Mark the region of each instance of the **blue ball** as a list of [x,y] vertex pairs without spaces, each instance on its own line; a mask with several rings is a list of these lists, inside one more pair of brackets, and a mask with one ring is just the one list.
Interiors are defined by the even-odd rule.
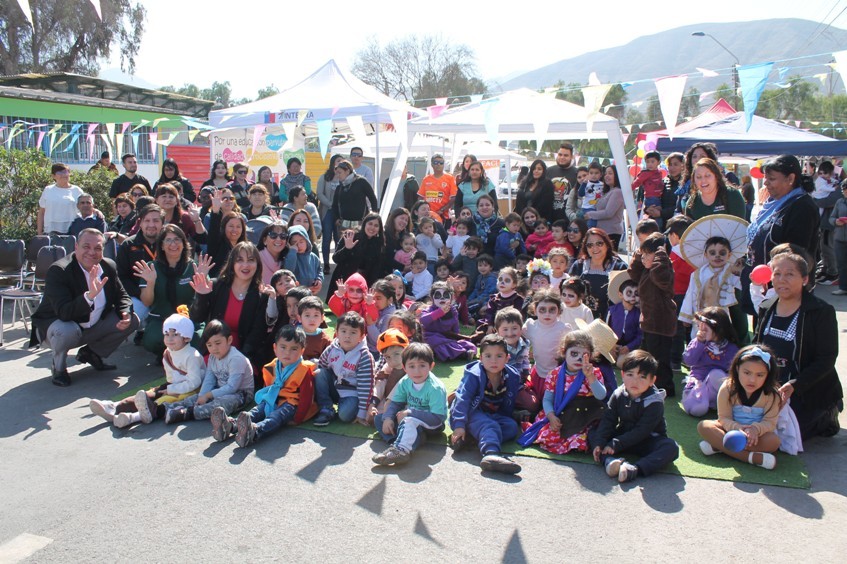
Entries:
[[732,452],[740,452],[746,447],[747,441],[747,435],[742,431],[738,430],[734,430],[726,433],[723,439],[723,444],[726,449]]

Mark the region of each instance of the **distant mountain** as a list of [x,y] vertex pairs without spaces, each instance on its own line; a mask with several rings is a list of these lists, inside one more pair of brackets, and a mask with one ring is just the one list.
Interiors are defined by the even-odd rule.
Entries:
[[[775,63],[775,69],[780,66],[805,68],[789,70],[788,75],[808,76],[831,70],[823,65],[832,61],[830,53],[844,49],[847,44],[847,30],[830,28],[809,42],[820,30],[817,22],[798,19],[770,19],[747,22],[723,23],[707,23],[677,28],[649,36],[640,37],[623,46],[599,50],[560,61],[501,82],[500,87],[503,91],[523,87],[536,89],[551,86],[558,82],[585,84],[591,71],[596,72],[602,83],[642,80],[687,73],[697,73],[695,67],[710,69],[728,69],[734,62],[732,57],[710,38],[691,36],[692,32],[701,31],[712,35],[738,56],[741,65],[793,58],[806,55],[826,54],[818,57]],[[713,78],[703,78],[699,75],[689,77],[686,88],[694,86],[702,92],[715,90],[722,83],[731,84],[731,77],[727,75]],[[627,91],[629,101],[641,100],[656,93],[652,82],[632,85]]]

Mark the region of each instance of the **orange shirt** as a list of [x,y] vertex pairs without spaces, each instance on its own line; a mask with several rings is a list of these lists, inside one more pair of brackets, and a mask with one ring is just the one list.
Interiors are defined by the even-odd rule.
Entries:
[[432,175],[428,175],[423,179],[418,193],[430,205],[431,211],[436,213],[444,219],[449,218],[450,204],[450,200],[456,196],[458,189],[454,177],[448,174],[443,174],[438,178]]

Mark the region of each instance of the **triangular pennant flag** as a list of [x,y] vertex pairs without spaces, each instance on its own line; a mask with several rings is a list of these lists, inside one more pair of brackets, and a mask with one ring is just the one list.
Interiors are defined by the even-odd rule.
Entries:
[[789,70],[789,67],[779,67],[778,70],[778,80],[779,82],[783,82]]
[[126,121],[128,122],[123,122],[121,131],[121,135],[125,134],[126,130],[130,127],[131,123],[132,122]]
[[93,134],[89,134],[86,138],[86,141],[88,145],[88,157],[89,161],[92,161],[94,156],[94,152],[96,148],[95,139]]
[[189,143],[193,142],[193,141],[199,132],[199,130],[195,129],[191,129],[188,131],[188,135]]
[[754,113],[761,95],[766,85],[768,76],[773,66],[773,61],[759,64],[738,66],[736,68],[739,79],[746,120],[746,131],[749,131],[752,124]]
[[151,153],[156,153],[156,146],[158,139],[158,133],[154,131],[155,132],[150,132],[148,135]]
[[58,139],[56,143],[56,147],[61,146],[61,144],[71,135],[68,133],[63,133]]
[[437,97],[439,98],[435,98],[435,105],[440,106],[445,106],[447,105],[448,97]]
[[133,145],[135,154],[139,152],[139,145],[138,147],[139,139],[141,134],[140,133],[132,132],[131,135]]
[[701,104],[706,98],[707,98],[711,96],[716,93],[714,91],[710,91],[708,92],[704,92],[700,94],[698,99]]
[[146,126],[152,122],[148,121],[150,120],[142,119],[137,126],[132,129],[132,131],[137,131],[143,127]]
[[621,82],[620,84],[623,89],[627,89],[633,85],[633,82]]
[[37,146],[38,148],[42,147],[42,145],[46,132],[44,131],[40,131],[38,135]]
[[669,139],[673,139],[674,132],[679,113],[679,110],[687,79],[687,75],[674,76],[662,78],[655,81],[661,112],[665,122],[668,126],[667,128]]
[[[283,145],[279,150],[281,151],[284,150],[288,147],[292,146],[295,134],[296,125],[295,122],[283,122],[282,124],[284,132],[285,132],[286,140]],[[364,134],[364,128],[362,125],[362,131]],[[361,120],[361,117],[358,118]]]
[[266,126],[264,125],[258,125],[254,127],[252,146],[251,154],[255,154],[258,144],[265,130]]
[[296,126],[299,127],[301,125],[308,115],[309,111],[307,110],[299,110],[297,114],[297,121]]
[[111,140],[108,136],[108,135],[104,133],[100,133],[99,135],[103,142],[106,146],[109,151],[112,152],[112,144]]
[[821,81],[822,85],[825,85],[826,81],[828,77],[828,73],[819,73],[813,75],[813,78],[816,78]]
[[87,136],[91,136],[94,132],[94,130],[98,128],[100,124],[96,123],[90,123],[88,126]]
[[362,116],[358,116],[350,116],[346,118],[349,127],[355,140],[362,142],[366,137]]
[[331,141],[332,131],[332,119],[326,119],[324,120],[317,120],[317,129],[320,154],[322,155],[326,155],[329,143]]
[[125,139],[123,133],[116,135],[116,142],[115,146],[116,150],[115,153],[118,158],[124,154],[124,141]]
[[478,103],[482,101],[483,95],[479,94],[469,95],[470,101],[472,103]]
[[439,117],[443,112],[446,108],[446,106],[439,106],[435,105],[426,108],[427,113],[429,118],[432,119]]
[[582,88],[582,92],[584,101],[584,106],[587,112],[586,120],[587,130],[590,134],[592,130],[594,118],[600,113],[600,109],[606,96],[611,88],[612,84],[601,84],[595,72],[591,72],[589,78],[589,85]]
[[102,23],[102,15],[101,0],[90,0],[91,3],[98,17],[101,21]]
[[720,74],[716,72],[715,71],[699,67],[696,67],[696,70],[700,72],[704,78],[712,77],[716,77]]
[[153,120],[151,127],[154,128],[158,127],[158,125],[164,121],[168,121],[171,119],[167,117],[161,117]]
[[114,123],[107,123],[105,124],[109,139],[112,140],[115,138],[115,130],[116,124]]
[[795,127],[800,128],[802,122],[800,120],[796,120],[794,121]]
[[630,134],[632,130],[632,125],[625,125],[623,126],[627,133],[628,134]]
[[630,104],[632,108],[639,108],[644,102],[643,100],[641,101],[634,102]]
[[166,141],[162,142],[160,141],[159,143],[166,147],[170,145],[178,136],[180,132],[171,132],[168,139]]
[[835,59],[837,66],[837,70],[841,76],[843,85],[847,88],[847,50],[841,50],[843,51],[833,52],[833,58]]
[[55,133],[62,129],[63,125],[64,124],[56,124],[50,129],[49,133]]
[[30,24],[30,26],[34,28],[31,10],[29,0],[17,0],[18,3],[25,17]]

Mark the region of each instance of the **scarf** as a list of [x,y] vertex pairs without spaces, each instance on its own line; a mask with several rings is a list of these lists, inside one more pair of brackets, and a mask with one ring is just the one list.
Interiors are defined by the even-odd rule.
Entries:
[[293,187],[298,186],[302,186],[305,188],[306,179],[306,175],[302,171],[296,175],[290,174],[287,175],[281,179],[281,184],[285,186],[285,193],[286,199],[289,192]]
[[[564,363],[559,370],[555,393],[554,406],[554,410],[558,415],[562,412],[574,397],[576,397],[584,382],[585,377],[582,371],[580,370],[568,390],[564,393],[564,383],[566,379],[567,371]],[[533,423],[517,440],[518,444],[525,447],[532,445],[535,441],[542,428],[549,423],[547,416]]]
[[764,203],[761,210],[754,220],[752,220],[747,230],[747,240],[748,244],[752,244],[757,234],[766,224],[770,223],[775,213],[806,193],[802,188],[799,187],[792,190],[782,197],[776,200],[770,199]]
[[[282,261],[275,260],[268,250],[266,248],[259,251],[259,254],[262,268],[263,280],[264,284],[270,284],[270,279],[276,271],[282,268],[281,263]],[[280,254],[280,256],[283,260],[287,250],[284,250]],[[267,278],[265,281],[265,274],[267,274]]]
[[473,217],[476,224],[477,234],[485,243],[488,239],[492,227],[497,219],[497,214],[495,211],[490,218],[483,218],[478,212],[474,212]]
[[297,361],[283,368],[281,362],[277,360],[274,366],[275,377],[274,381],[271,385],[261,389],[254,394],[254,401],[258,404],[264,403],[265,416],[270,416],[272,412],[276,409],[276,401],[282,388],[293,373],[299,367],[303,360],[301,356]]

